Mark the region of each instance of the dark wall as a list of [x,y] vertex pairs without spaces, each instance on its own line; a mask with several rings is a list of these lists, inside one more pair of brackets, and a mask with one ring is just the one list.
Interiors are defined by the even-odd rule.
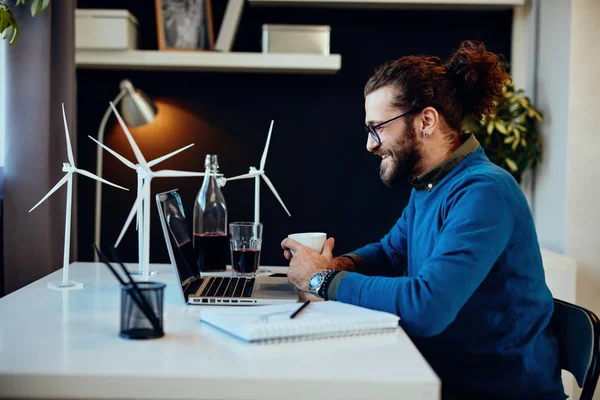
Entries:
[[[191,72],[113,71],[78,70],[78,160],[80,168],[95,169],[95,144],[85,136],[95,134],[109,101],[116,96],[120,79],[127,78],[160,103],[168,115],[157,127],[133,131],[148,160],[193,142],[197,145],[166,163],[160,167],[202,171],[205,153],[216,153],[220,156],[221,170],[226,176],[241,174],[259,162],[271,118],[275,123],[266,171],[293,215],[289,219],[264,183],[261,189],[261,220],[265,226],[262,265],[284,265],[279,243],[289,232],[324,231],[336,238],[336,255],[378,239],[388,231],[400,215],[411,193],[408,183],[392,188],[385,187],[378,178],[379,161],[365,150],[363,86],[376,67],[389,60],[412,54],[432,54],[445,58],[465,39],[482,39],[490,50],[510,56],[512,11],[458,11],[368,10],[252,7],[246,4],[233,51],[260,51],[261,25],[265,23],[324,24],[331,26],[331,52],[342,54],[342,69],[335,75],[309,75]],[[135,174],[106,154],[104,177],[133,189],[128,194],[105,186],[103,200],[103,246],[115,241],[135,198]],[[79,0],[79,8],[128,8],[140,21],[140,48],[156,49],[156,27],[153,2]],[[79,260],[92,260],[94,182],[79,179]],[[253,219],[253,180],[229,182],[224,189],[230,221]],[[189,219],[192,214],[194,198],[201,184],[201,179],[163,179],[152,182],[153,193],[179,187]],[[167,262],[167,257],[157,215],[153,208],[151,262]],[[106,142],[133,161],[133,154],[111,117],[111,127]],[[136,261],[136,233],[131,228],[119,250],[127,261]],[[216,21],[222,16],[224,1],[215,0],[214,7]]]

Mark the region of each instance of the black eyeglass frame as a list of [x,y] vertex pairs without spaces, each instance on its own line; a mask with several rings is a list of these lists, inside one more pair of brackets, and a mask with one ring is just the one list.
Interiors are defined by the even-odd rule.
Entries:
[[364,126],[366,133],[370,134],[373,139],[374,139],[376,143],[380,144],[381,140],[379,134],[377,133],[377,129],[385,125],[398,119],[411,113],[412,113],[412,110],[404,113],[388,120],[382,122],[374,126],[373,124],[369,124]]

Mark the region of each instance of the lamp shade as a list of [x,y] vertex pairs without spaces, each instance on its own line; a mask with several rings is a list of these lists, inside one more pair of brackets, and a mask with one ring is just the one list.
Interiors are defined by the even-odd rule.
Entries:
[[140,90],[135,88],[129,80],[123,80],[120,84],[121,90],[126,92],[121,102],[121,114],[126,124],[132,127],[137,127],[142,126],[151,122],[156,118],[157,109],[151,99]]

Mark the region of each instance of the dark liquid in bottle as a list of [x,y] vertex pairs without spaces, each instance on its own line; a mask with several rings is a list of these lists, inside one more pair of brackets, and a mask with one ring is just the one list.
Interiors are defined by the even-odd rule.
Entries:
[[208,272],[225,271],[226,267],[229,250],[228,236],[222,233],[210,232],[199,235],[194,234],[194,242],[193,246],[197,261],[198,267],[200,272]]
[[236,272],[241,273],[254,273],[258,270],[259,262],[260,251],[253,249],[236,249],[232,251],[232,261],[233,263],[232,267]]

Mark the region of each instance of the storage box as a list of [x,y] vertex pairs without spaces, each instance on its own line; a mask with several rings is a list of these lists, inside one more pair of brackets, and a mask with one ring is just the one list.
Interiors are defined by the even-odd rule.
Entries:
[[75,43],[76,49],[112,50],[131,50],[137,48],[138,32],[138,21],[129,11],[125,10],[93,9],[76,9],[75,36]]
[[302,53],[330,55],[330,26],[302,25],[288,25],[266,24],[262,26],[262,49],[263,53]]

